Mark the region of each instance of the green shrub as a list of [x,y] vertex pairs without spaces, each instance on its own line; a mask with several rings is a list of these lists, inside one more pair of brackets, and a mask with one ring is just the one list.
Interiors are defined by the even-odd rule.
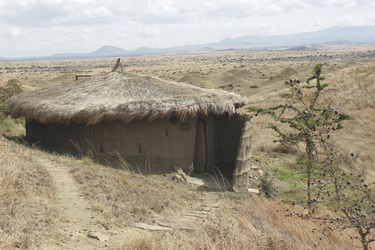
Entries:
[[1,131],[7,133],[7,134],[12,133],[17,130],[17,124],[18,122],[7,118],[8,114],[10,111],[8,107],[5,103],[6,100],[12,96],[18,94],[22,92],[21,85],[19,81],[15,79],[10,79],[5,86],[1,86],[0,89],[0,127]]
[[275,196],[277,191],[273,184],[273,181],[269,173],[267,171],[265,174],[260,180],[259,188],[262,193],[268,198],[271,198]]
[[4,134],[10,136],[20,136],[25,135],[25,120],[22,118],[15,119],[9,118],[4,118],[0,123],[0,131]]
[[5,100],[11,97],[12,96],[23,92],[21,88],[21,85],[19,81],[15,79],[10,79],[4,87],[0,87],[0,104],[1,106],[4,104]]
[[6,104],[0,104],[0,122],[4,120],[6,116],[5,114],[10,112],[10,111]]

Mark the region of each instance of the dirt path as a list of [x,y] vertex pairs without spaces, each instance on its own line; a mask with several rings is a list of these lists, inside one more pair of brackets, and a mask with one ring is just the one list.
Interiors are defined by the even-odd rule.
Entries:
[[102,249],[107,247],[110,236],[114,232],[106,232],[106,229],[98,223],[100,220],[99,215],[92,210],[89,203],[82,195],[78,185],[69,171],[69,167],[62,164],[57,164],[52,160],[47,157],[39,157],[35,159],[37,164],[45,168],[53,179],[57,190],[60,206],[64,219],[62,226],[63,237],[64,239],[62,248],[67,249],[93,249],[98,248]]
[[199,226],[203,223],[209,223],[215,220],[217,212],[221,211],[221,203],[220,198],[216,195],[207,193],[204,199],[200,200],[200,205],[195,209],[183,212],[176,212],[176,214],[166,218],[156,217],[152,226],[141,223],[137,223],[133,227],[123,228],[112,226],[108,228],[104,227],[106,221],[99,212],[92,210],[90,203],[82,194],[80,187],[70,171],[72,168],[69,164],[57,160],[52,156],[42,153],[38,153],[31,158],[38,165],[44,168],[48,171],[54,182],[57,189],[60,210],[63,218],[60,232],[62,236],[57,244],[46,243],[42,248],[55,249],[115,249],[120,248],[127,242],[134,242],[147,236],[148,235],[162,231],[187,230],[199,230]]

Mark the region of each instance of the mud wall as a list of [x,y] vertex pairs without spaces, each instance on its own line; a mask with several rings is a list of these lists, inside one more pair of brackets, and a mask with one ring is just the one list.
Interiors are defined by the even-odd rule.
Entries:
[[29,140],[40,141],[49,144],[54,147],[56,146],[64,148],[70,151],[77,151],[72,141],[79,145],[81,151],[92,155],[111,160],[116,160],[115,151],[120,154],[132,165],[135,170],[139,169],[143,172],[150,171],[154,173],[164,172],[171,172],[175,168],[181,168],[189,172],[193,172],[193,156],[194,152],[196,119],[192,119],[183,123],[179,122],[173,125],[169,119],[161,119],[153,122],[141,121],[136,121],[129,124],[118,122],[102,123],[92,126],[87,126],[80,124],[71,124],[67,126],[55,124],[41,124],[35,121],[27,122],[26,127],[26,135]]
[[234,169],[239,141],[244,121],[237,117],[225,115],[218,117],[212,114],[204,117],[190,119],[184,122],[179,121],[173,122],[166,118],[151,122],[145,121],[136,121],[126,124],[119,122],[104,122],[91,126],[80,124],[61,125],[55,124],[42,124],[35,121],[27,121],[26,126],[26,135],[29,140],[42,142],[53,147],[59,147],[65,151],[82,153],[113,162],[118,160],[114,153],[118,152],[135,170],[144,173],[168,173],[177,168],[182,168],[188,173],[194,173],[194,158],[196,134],[196,127],[198,119],[204,120],[205,124],[206,156],[206,163],[205,172],[209,172],[214,168],[218,168],[223,172],[232,173]]

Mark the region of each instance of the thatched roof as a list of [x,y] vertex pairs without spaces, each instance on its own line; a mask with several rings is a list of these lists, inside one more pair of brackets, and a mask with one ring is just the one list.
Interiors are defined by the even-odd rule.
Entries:
[[243,106],[247,102],[241,96],[221,90],[205,89],[186,84],[167,81],[154,78],[140,76],[123,72],[122,64],[117,64],[112,72],[95,76],[65,84],[25,93],[15,96],[7,100],[8,107],[10,108],[12,117],[24,117],[28,120],[36,120],[42,123],[49,123],[68,124],[73,122],[93,125],[103,121],[120,121],[128,123],[135,119],[139,120],[143,119],[152,120],[164,117],[176,116],[181,120],[198,115],[205,115],[212,112],[217,115],[225,113],[233,114],[236,108]]

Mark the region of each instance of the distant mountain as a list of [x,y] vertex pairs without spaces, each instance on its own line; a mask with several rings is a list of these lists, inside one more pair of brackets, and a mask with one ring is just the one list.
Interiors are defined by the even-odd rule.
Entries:
[[288,35],[263,37],[257,36],[247,36],[235,38],[227,38],[213,45],[213,48],[219,49],[222,48],[243,48],[276,47],[299,46],[305,45],[320,44],[324,43],[334,45],[336,44],[341,45],[345,40],[345,44],[352,43],[375,43],[375,25],[373,26],[364,26],[342,27],[334,27],[314,32],[308,32]]
[[100,57],[104,57],[119,56],[126,55],[127,51],[120,48],[107,45],[106,45],[95,51],[94,52],[88,53],[69,53],[55,54],[50,57],[56,59],[76,58],[83,58]]
[[102,56],[115,55],[126,54],[127,52],[127,51],[120,48],[107,45],[106,45],[101,48],[91,53],[93,55],[98,55],[96,56],[104,55]]
[[[85,58],[87,54],[81,53],[62,53],[60,54],[55,54],[51,56],[44,57],[40,57],[40,59],[61,59],[78,58]],[[26,57],[25,59],[27,59]]]
[[42,59],[56,59],[79,58],[111,57],[134,56],[150,54],[162,54],[174,52],[185,52],[205,50],[241,49],[266,48],[289,47],[293,50],[300,50],[305,49],[314,45],[342,45],[365,44],[375,44],[375,25],[371,26],[334,27],[314,32],[309,32],[278,36],[269,36],[265,37],[259,36],[246,36],[234,38],[227,38],[218,42],[206,44],[194,45],[189,45],[177,47],[163,48],[159,49],[142,47],[132,51],[127,51],[117,47],[106,45],[90,53],[69,53],[57,54],[46,57],[22,58],[13,59],[5,58],[0,58],[0,61],[19,60]]
[[332,45],[356,45],[360,43],[361,42],[355,42],[344,40],[334,40],[336,41],[331,41],[323,43],[321,44],[324,45],[329,45],[327,46]]

